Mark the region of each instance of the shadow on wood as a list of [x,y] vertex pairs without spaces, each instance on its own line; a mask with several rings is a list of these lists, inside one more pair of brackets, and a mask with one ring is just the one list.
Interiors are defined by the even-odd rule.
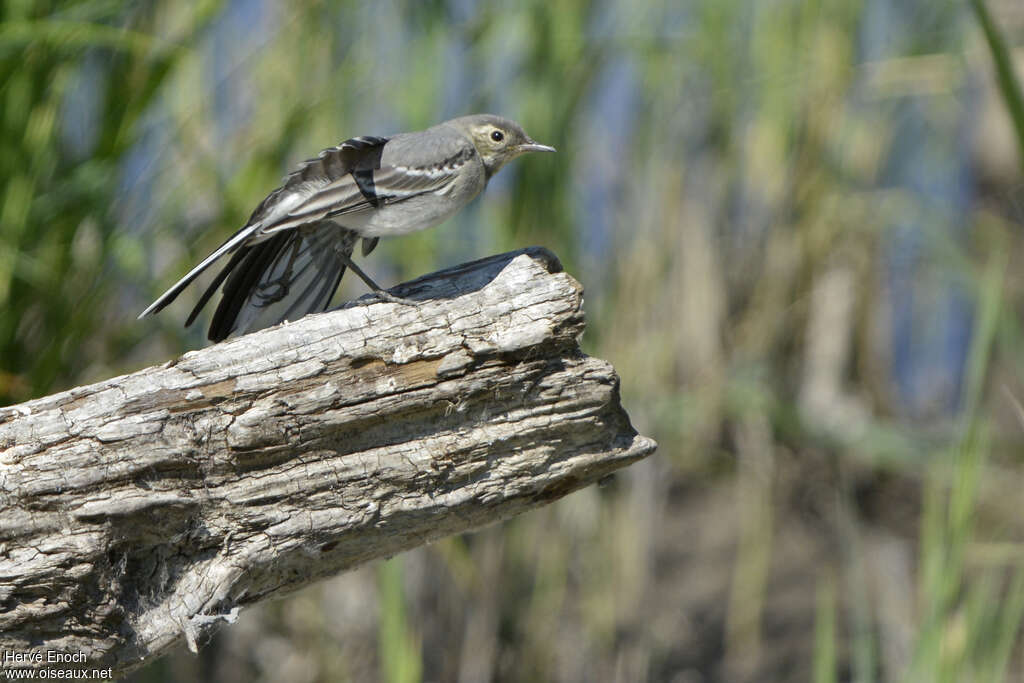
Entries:
[[320,578],[449,535],[486,525],[555,500],[653,452],[655,442],[637,435],[619,402],[618,379],[609,363],[583,355],[577,344],[584,327],[581,287],[547,250],[533,248],[457,266],[396,288],[395,293],[423,300],[418,306],[360,302],[189,353],[167,364],[0,410],[0,495],[0,650],[85,652],[87,668],[110,669],[115,677],[164,652],[183,636],[194,651],[208,629],[236,618],[239,608],[304,586]]

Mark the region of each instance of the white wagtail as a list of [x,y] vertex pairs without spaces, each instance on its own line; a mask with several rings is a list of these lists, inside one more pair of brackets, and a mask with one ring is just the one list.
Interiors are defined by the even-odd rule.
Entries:
[[227,253],[233,255],[201,297],[184,324],[189,326],[222,283],[222,296],[213,317],[207,338],[219,342],[233,333],[243,333],[326,309],[347,266],[383,299],[397,301],[354,264],[351,257],[357,241],[362,240],[362,255],[369,255],[381,237],[397,236],[433,227],[462,209],[485,188],[487,182],[506,162],[528,151],[555,152],[555,148],[534,142],[516,122],[497,116],[482,114],[453,119],[423,131],[384,137],[365,136],[349,139],[304,162],[258,205],[248,223],[142,312],[139,317],[160,311],[177,297],[201,272]]

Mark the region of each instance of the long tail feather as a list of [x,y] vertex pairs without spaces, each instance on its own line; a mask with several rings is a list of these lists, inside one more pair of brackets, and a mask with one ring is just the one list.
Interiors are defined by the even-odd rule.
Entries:
[[234,250],[254,233],[258,229],[259,225],[250,225],[240,230],[190,271],[142,312],[137,318],[141,318],[147,315],[157,313],[169,304],[202,272],[222,256]]

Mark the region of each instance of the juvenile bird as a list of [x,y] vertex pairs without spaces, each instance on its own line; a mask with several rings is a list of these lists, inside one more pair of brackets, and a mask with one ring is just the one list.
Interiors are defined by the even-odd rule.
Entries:
[[355,245],[361,238],[364,257],[374,249],[381,237],[397,236],[432,227],[455,214],[481,192],[489,180],[505,163],[526,152],[555,152],[555,148],[534,142],[516,122],[495,115],[479,114],[452,119],[425,130],[386,137],[367,136],[351,138],[304,162],[259,204],[245,225],[142,312],[138,318],[158,312],[174,300],[198,275],[224,255],[232,256],[202,295],[184,324],[189,327],[219,287],[224,286],[207,336],[211,341],[218,342],[235,333],[244,333],[326,309],[346,268],[353,270],[381,299],[401,301],[383,290],[351,260]]

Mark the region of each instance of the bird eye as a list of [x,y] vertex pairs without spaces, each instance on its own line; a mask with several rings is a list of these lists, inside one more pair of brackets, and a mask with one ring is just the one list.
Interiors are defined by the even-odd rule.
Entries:
[[490,136],[493,141],[497,142],[501,142],[504,138],[504,134],[499,130],[493,130]]

